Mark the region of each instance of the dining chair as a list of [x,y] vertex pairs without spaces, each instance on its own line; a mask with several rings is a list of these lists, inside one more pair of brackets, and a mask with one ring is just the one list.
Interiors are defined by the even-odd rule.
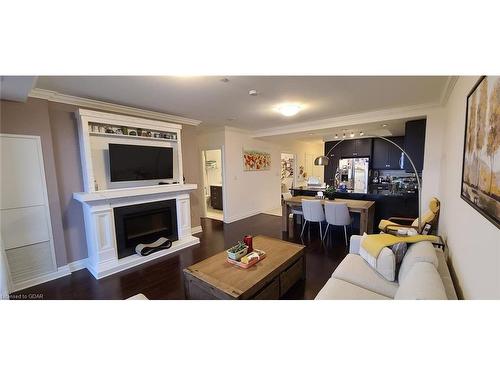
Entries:
[[[295,219],[295,215],[297,215],[301,217],[301,223],[303,220],[302,221],[303,214],[302,207],[292,207],[290,211],[291,214]],[[281,194],[282,196],[283,201],[288,199],[292,198],[292,194],[288,192],[286,192]],[[283,204],[287,204],[285,203],[283,202]]]
[[324,237],[328,234],[328,232],[330,225],[335,226],[344,226],[344,231],[346,247],[348,245],[347,230],[347,225],[351,226],[352,221],[347,204],[338,202],[325,202],[325,216],[327,225]]
[[[323,240],[322,228],[322,224],[325,220],[325,214],[321,202],[322,201],[310,199],[302,199],[302,207],[304,222],[302,227],[301,236],[302,238],[305,227],[308,222],[317,222],[319,225],[321,240]],[[310,226],[309,229],[310,232]]]

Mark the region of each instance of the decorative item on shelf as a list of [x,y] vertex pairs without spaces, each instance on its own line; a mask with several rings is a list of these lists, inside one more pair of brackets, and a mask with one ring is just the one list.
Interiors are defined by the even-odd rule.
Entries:
[[138,135],[137,132],[138,131],[132,130],[131,129],[128,133],[128,135],[132,136],[136,136]]
[[467,97],[462,176],[461,189],[461,198],[492,223],[500,229],[500,165],[499,161],[500,155],[500,77],[490,76],[482,76]]
[[335,198],[335,190],[334,186],[327,186],[327,187],[324,192],[325,199],[326,198],[330,200],[334,200]]
[[123,128],[118,128],[115,130],[115,134],[117,134],[122,135],[123,134],[122,129]]
[[160,138],[161,136],[161,134],[157,132],[154,132],[153,134],[153,138]]
[[111,127],[107,126],[105,128],[105,133],[110,134],[115,134],[114,130]]
[[259,151],[247,150],[243,150],[243,163],[244,171],[257,171],[270,170],[271,166],[271,154],[269,153]]
[[152,137],[152,132],[150,131],[146,131],[146,137]]
[[128,128],[124,126],[122,127],[121,128],[122,134],[127,135],[128,135]]
[[135,250],[138,255],[145,256],[149,255],[157,251],[167,249],[171,247],[173,242],[169,239],[164,237],[160,237],[158,240],[152,243],[148,244],[138,244],[135,249]]

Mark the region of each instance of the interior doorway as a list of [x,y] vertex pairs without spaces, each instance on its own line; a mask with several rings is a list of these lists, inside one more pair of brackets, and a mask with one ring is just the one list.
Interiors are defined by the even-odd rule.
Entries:
[[223,205],[223,180],[222,149],[211,149],[202,151],[204,194],[203,202],[204,206],[205,217],[217,220],[223,221],[224,216],[223,213],[224,208]]
[[290,153],[281,153],[281,193],[290,192],[290,189],[296,185],[296,158],[294,154]]

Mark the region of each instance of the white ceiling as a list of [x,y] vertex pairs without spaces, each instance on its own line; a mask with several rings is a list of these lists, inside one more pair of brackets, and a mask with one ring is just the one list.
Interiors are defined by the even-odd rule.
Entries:
[[[308,130],[297,132],[292,132],[283,134],[260,137],[267,141],[286,144],[292,141],[315,142],[319,142],[330,141],[343,138],[344,133],[347,139],[351,139],[350,133],[354,133],[354,139],[359,138],[378,136],[388,137],[393,136],[401,136],[405,135],[405,125],[407,121],[414,120],[423,117],[420,116],[416,117],[412,117],[357,124],[348,126],[334,127],[323,129]],[[365,134],[363,136],[359,135],[361,131]],[[339,138],[334,138],[336,134]]]
[[[35,87],[64,94],[104,101],[201,120],[201,127],[218,126],[230,126],[252,131],[310,121],[382,109],[427,104],[438,104],[446,87],[448,77],[442,76],[228,76],[229,82],[223,83],[220,76],[197,76],[185,77],[163,76],[40,76]],[[305,107],[297,116],[285,117],[275,111],[275,106],[283,102],[299,102]],[[250,96],[247,92],[252,89],[258,90],[259,96]]]

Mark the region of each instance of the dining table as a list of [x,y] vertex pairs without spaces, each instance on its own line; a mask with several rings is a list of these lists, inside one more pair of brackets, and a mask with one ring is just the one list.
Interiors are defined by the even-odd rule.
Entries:
[[366,232],[368,234],[373,233],[375,206],[375,201],[365,200],[344,199],[338,198],[331,200],[324,198],[319,198],[308,196],[298,196],[294,196],[282,200],[282,232],[289,232],[289,216],[293,208],[302,207],[302,200],[319,200],[323,206],[326,202],[346,203],[350,213],[356,213],[360,215],[360,223],[359,234],[361,235]]

